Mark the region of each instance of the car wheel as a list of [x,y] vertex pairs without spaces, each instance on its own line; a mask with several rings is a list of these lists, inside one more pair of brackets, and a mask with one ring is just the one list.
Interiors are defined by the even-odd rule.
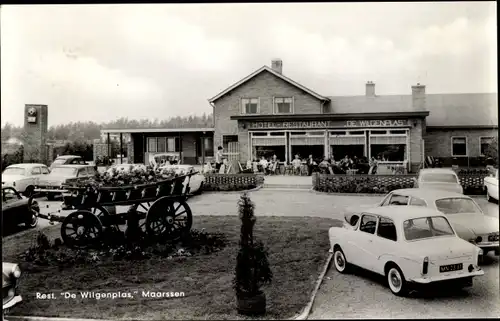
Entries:
[[33,196],[34,190],[35,189],[33,185],[29,185],[31,186],[26,187],[24,194],[23,192],[24,196],[25,196],[29,198],[29,196],[30,198],[32,194]]
[[390,289],[392,293],[398,296],[405,296],[407,293],[407,283],[401,270],[397,265],[393,265],[388,268],[386,275],[387,281]]
[[342,250],[338,245],[334,250],[333,259],[335,267],[338,272],[343,274],[348,272],[349,265]]

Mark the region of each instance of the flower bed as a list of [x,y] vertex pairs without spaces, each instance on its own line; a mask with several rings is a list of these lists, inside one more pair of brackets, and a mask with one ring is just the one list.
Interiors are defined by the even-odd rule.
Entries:
[[249,190],[255,188],[264,184],[264,179],[263,175],[255,174],[205,174],[205,181],[203,187],[203,191],[238,191]]
[[[313,176],[313,189],[320,192],[337,193],[349,193],[384,194],[396,189],[408,188],[412,188],[414,184],[413,180],[417,175],[335,175],[314,173]],[[487,174],[482,173],[480,174],[459,174],[459,178],[464,189],[464,194],[471,195],[480,195],[484,194],[483,187],[483,181]]]

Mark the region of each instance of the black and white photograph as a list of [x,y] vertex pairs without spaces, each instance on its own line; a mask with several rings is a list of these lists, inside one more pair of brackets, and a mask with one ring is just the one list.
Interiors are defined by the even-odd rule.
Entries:
[[251,320],[500,318],[497,1],[361,2],[42,4],[0,6],[2,239],[3,318],[12,321]]

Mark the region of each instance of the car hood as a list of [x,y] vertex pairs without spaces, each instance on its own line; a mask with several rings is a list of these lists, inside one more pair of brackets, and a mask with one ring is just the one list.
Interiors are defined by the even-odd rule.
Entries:
[[458,237],[454,236],[445,236],[441,237],[437,237],[413,241],[408,242],[408,249],[413,253],[424,257],[427,256],[435,258],[439,257],[448,256],[451,254],[454,256],[468,255],[472,255],[476,250],[476,246]]
[[457,183],[453,183],[433,182],[419,182],[418,185],[419,188],[424,188],[435,189],[453,192],[462,194],[463,190],[461,185]]
[[10,182],[17,181],[28,178],[28,177],[21,175],[8,175],[10,174],[4,175],[2,173],[2,181],[5,182]]
[[458,230],[469,229],[477,235],[481,235],[493,233],[499,231],[499,219],[485,215],[481,214],[474,214],[463,213],[459,214],[452,214],[446,215],[450,222],[454,227],[458,226]]

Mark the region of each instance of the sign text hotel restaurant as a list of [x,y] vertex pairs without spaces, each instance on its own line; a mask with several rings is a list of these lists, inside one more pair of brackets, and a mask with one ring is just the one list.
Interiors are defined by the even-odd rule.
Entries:
[[249,124],[249,129],[275,129],[298,128],[320,128],[325,129],[334,127],[358,128],[363,127],[367,128],[374,127],[381,128],[398,127],[408,127],[408,120],[349,120],[344,122],[332,121],[296,121],[274,122],[253,122]]

